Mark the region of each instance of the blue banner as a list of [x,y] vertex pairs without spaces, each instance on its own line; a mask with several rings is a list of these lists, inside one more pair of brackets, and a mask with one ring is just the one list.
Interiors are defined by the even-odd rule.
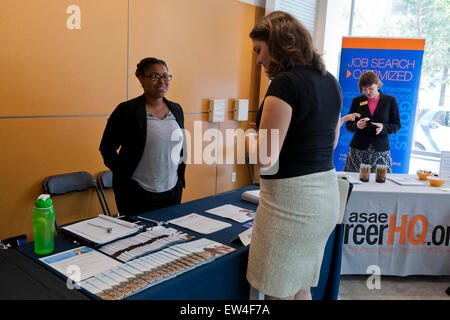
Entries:
[[[398,103],[401,123],[401,128],[399,132],[388,136],[391,144],[392,168],[392,173],[408,173],[414,127],[416,108],[420,78],[423,56],[423,50],[381,48],[380,43],[389,46],[390,42],[384,40],[413,41],[418,39],[344,38],[340,64],[339,81],[343,94],[343,105],[341,116],[347,115],[351,106],[352,99],[363,94],[359,92],[358,83],[361,74],[367,71],[374,71],[383,83],[380,90],[384,93],[395,97]],[[334,163],[337,171],[342,171],[348,153],[349,145],[354,133],[348,132],[343,124],[340,131],[339,141],[334,153]],[[376,44],[376,49],[364,48],[355,48],[350,40],[364,39],[366,43],[372,41]],[[361,43],[355,40],[354,44]]]

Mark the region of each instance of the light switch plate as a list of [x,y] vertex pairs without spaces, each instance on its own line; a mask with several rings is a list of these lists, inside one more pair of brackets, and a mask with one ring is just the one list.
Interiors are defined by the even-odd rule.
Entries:
[[247,121],[248,119],[248,115],[249,101],[246,99],[236,99],[234,100],[233,109],[233,120],[242,121]]

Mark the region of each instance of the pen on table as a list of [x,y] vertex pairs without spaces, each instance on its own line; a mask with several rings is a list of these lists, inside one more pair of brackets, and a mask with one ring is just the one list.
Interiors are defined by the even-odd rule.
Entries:
[[147,218],[139,216],[137,216],[138,219],[151,222],[156,223],[158,225],[163,224],[167,224],[167,222],[161,221],[163,222],[159,221],[158,221]]
[[111,227],[107,227],[95,224],[89,222],[86,224],[100,228],[105,229],[107,233],[111,233],[112,232],[112,228]]

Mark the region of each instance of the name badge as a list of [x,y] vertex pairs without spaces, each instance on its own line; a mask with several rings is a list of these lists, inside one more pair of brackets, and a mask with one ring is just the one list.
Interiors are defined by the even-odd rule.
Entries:
[[368,101],[362,101],[364,102],[360,102],[360,106],[367,105],[368,103]]

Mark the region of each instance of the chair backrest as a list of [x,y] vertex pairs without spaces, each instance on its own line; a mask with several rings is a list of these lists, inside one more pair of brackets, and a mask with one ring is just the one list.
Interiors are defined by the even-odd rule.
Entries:
[[113,185],[113,175],[112,171],[107,170],[109,171],[104,171],[100,172],[97,176],[97,181],[104,204],[109,215],[112,216],[111,210],[105,194],[105,189],[112,189]]
[[70,192],[79,191],[83,191],[92,188],[96,188],[96,182],[93,176],[89,173],[85,171],[77,172],[50,176],[44,179],[43,184],[43,189],[45,193],[52,195],[62,195]]
[[113,175],[112,171],[103,171],[99,173],[97,177],[98,185],[103,189],[112,188],[112,181]]
[[[79,192],[84,191],[90,189],[95,189],[97,194],[98,199],[102,208],[104,214],[106,215],[107,213],[103,204],[97,184],[95,179],[89,172],[83,171],[75,172],[69,173],[50,176],[45,178],[42,185],[44,193],[51,195],[64,195],[68,193],[75,192]],[[57,224],[56,225],[57,230],[59,233],[59,228]]]

